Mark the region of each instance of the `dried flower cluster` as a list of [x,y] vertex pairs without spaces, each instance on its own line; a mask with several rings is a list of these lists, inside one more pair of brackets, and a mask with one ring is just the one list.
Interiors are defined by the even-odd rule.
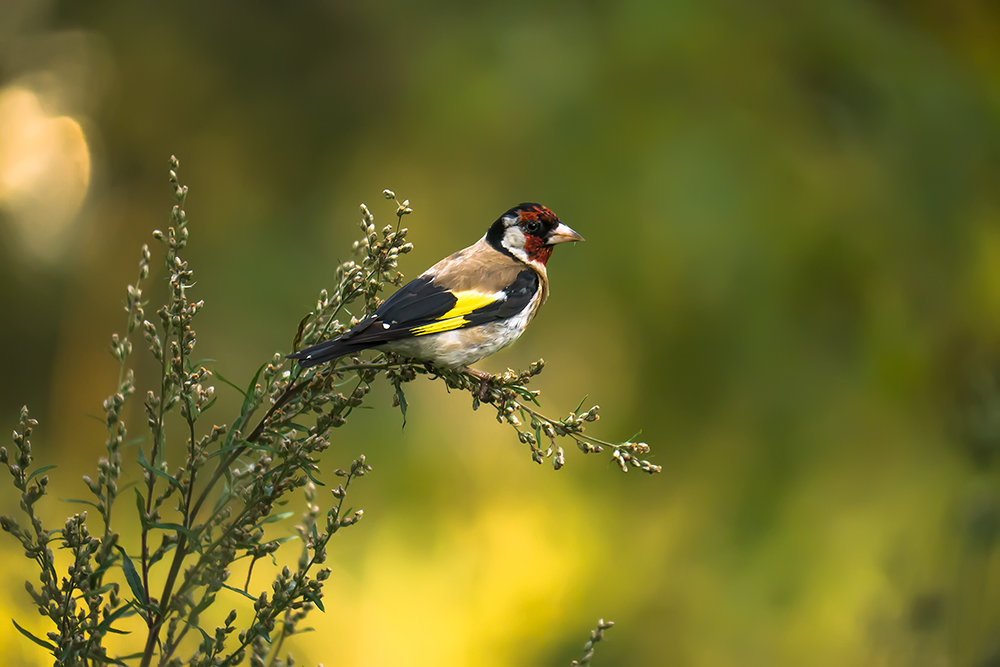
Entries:
[[[540,360],[523,372],[507,371],[483,387],[479,378],[384,353],[366,362],[356,357],[304,370],[278,354],[260,367],[246,387],[238,386],[193,359],[198,338],[193,323],[205,302],[193,299],[194,273],[183,255],[189,236],[184,204],[188,189],[177,181],[178,161],[171,158],[170,181],[175,200],[167,230],[153,232],[163,249],[167,294],[152,320],[147,319],[142,283],[149,277],[152,253],[143,245],[136,282],[126,289],[124,333],[112,335],[111,354],[120,366],[117,390],[104,401],[107,455],[99,460],[97,474],[83,478],[94,499],[73,501],[95,507],[104,524],[98,537],[89,532],[86,512],[71,516],[61,530],[46,530],[33,508],[47,490],[49,465],[29,472],[32,462],[30,435],[35,423],[25,407],[13,438],[14,452],[0,447],[0,462],[6,464],[31,527],[25,528],[8,516],[0,517],[2,529],[12,534],[38,566],[41,588],[27,587],[38,609],[55,627],[42,639],[17,626],[24,635],[50,652],[59,664],[236,665],[293,664],[291,656],[281,657],[282,645],[314,607],[323,610],[323,584],[332,572],[325,565],[329,542],[340,529],[356,524],[364,513],[344,509],[351,482],[373,470],[362,455],[345,470],[333,471],[339,482],[321,502],[319,457],[330,445],[330,435],[363,401],[380,374],[395,388],[394,402],[406,416],[404,385],[420,376],[443,381],[448,388],[470,392],[474,410],[484,401],[497,409],[497,419],[512,426],[537,463],[550,459],[557,470],[566,462],[556,438],[569,437],[586,453],[610,450],[620,468],[659,472],[659,467],[639,457],[649,452],[645,443],[609,443],[584,434],[585,425],[598,419],[598,406],[555,420],[538,413],[538,393],[526,387],[544,366]],[[412,249],[401,220],[412,211],[408,201],[396,202],[396,224],[377,229],[372,213],[362,204],[361,239],[354,244],[356,258],[339,265],[334,290],[321,292],[314,310],[301,320],[292,346],[298,348],[330,338],[359,320],[348,311],[354,303],[362,315],[376,307],[385,284],[401,285],[398,258]],[[138,545],[121,545],[112,512],[123,485],[123,448],[128,433],[124,408],[137,387],[130,361],[137,329],[159,371],[142,401],[148,433],[136,450],[138,482],[132,489],[140,533]],[[265,526],[292,515],[275,509],[301,488],[307,505],[296,531],[303,550],[295,566],[276,569],[269,586],[262,585],[253,565],[274,554],[287,539],[266,539]],[[147,628],[144,651],[131,656],[109,656],[108,636],[117,632],[116,620],[137,615]],[[215,403],[215,379],[244,396],[239,412],[229,424],[205,423],[205,415]],[[203,628],[200,616],[212,606],[227,605],[230,594],[253,599],[252,617],[242,619],[234,609],[219,628]],[[72,555],[72,564],[60,575],[50,545],[56,541]],[[239,558],[250,559],[246,579],[233,586],[229,567]],[[169,451],[184,451],[183,460],[171,463],[165,455]]]

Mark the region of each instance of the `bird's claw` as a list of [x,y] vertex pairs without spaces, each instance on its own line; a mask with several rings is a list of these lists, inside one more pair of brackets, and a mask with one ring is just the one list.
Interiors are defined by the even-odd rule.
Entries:
[[479,388],[477,395],[480,402],[489,402],[490,392],[491,389],[490,384],[494,377],[491,373],[472,368],[467,368],[467,372],[469,376],[479,381]]
[[489,396],[490,390],[490,386],[489,384],[490,378],[480,378],[480,387],[478,393],[478,397],[481,402],[488,402],[487,400]]

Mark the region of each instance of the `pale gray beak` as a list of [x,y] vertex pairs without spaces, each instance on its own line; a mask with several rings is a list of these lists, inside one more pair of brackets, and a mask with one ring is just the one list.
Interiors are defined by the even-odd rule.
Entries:
[[546,245],[552,245],[567,242],[577,242],[584,241],[583,237],[568,226],[560,222],[555,228],[550,231],[546,239]]

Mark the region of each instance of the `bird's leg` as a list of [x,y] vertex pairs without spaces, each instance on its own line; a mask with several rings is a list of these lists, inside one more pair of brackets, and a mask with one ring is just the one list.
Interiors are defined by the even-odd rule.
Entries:
[[491,373],[467,366],[464,371],[470,376],[480,382],[478,397],[481,402],[486,402],[489,391],[489,382],[495,377]]

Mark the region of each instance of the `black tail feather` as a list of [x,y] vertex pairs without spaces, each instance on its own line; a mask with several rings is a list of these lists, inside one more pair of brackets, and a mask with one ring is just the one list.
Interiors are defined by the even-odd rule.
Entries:
[[307,368],[337,359],[343,356],[365,349],[371,345],[352,343],[336,339],[326,341],[290,354],[286,357],[298,360],[301,367]]

